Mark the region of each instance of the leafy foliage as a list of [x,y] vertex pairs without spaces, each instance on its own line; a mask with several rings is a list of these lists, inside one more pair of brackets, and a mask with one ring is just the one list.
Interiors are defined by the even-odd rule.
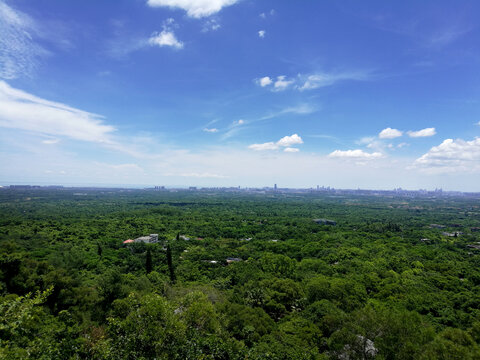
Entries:
[[[480,240],[480,206],[475,198],[411,198],[321,194],[254,194],[203,191],[87,190],[80,196],[73,190],[17,190],[1,189],[0,194],[0,359],[293,359],[480,359],[480,251],[473,246]],[[122,241],[153,233],[159,233],[159,243],[124,245]],[[335,219],[337,226],[317,224],[312,219]],[[448,236],[443,232],[460,232],[458,236]]]

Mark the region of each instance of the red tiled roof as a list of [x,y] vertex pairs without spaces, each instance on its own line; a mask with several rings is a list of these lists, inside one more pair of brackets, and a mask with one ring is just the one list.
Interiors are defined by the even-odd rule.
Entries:
[[126,239],[128,240],[123,241],[123,244],[134,243],[134,240],[130,239]]

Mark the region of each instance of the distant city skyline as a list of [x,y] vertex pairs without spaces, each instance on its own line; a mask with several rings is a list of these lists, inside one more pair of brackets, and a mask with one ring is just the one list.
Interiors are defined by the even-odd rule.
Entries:
[[146,186],[251,187],[272,186],[298,188],[325,186],[346,189],[436,189],[480,192],[480,19],[480,2],[474,1],[397,2],[344,0],[332,2],[309,2],[234,0],[204,0],[200,1],[162,0],[79,2],[56,0],[0,0],[0,184],[54,184]]

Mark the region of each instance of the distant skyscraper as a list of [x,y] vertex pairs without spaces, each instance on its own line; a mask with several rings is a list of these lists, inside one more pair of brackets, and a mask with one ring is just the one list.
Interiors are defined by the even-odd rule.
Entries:
[[277,190],[277,184],[274,184],[274,190]]

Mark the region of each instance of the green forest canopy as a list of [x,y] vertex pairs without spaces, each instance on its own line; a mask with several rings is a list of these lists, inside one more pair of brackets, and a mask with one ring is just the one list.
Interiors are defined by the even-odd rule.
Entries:
[[[15,359],[367,359],[480,359],[480,250],[476,248],[480,232],[480,201],[463,197],[431,197],[339,196],[329,193],[293,194],[253,194],[215,191],[84,190],[62,189],[2,190],[0,197],[0,358]],[[159,243],[136,243],[125,245],[123,240],[159,233]],[[313,219],[332,219],[337,225],[318,224]]]

